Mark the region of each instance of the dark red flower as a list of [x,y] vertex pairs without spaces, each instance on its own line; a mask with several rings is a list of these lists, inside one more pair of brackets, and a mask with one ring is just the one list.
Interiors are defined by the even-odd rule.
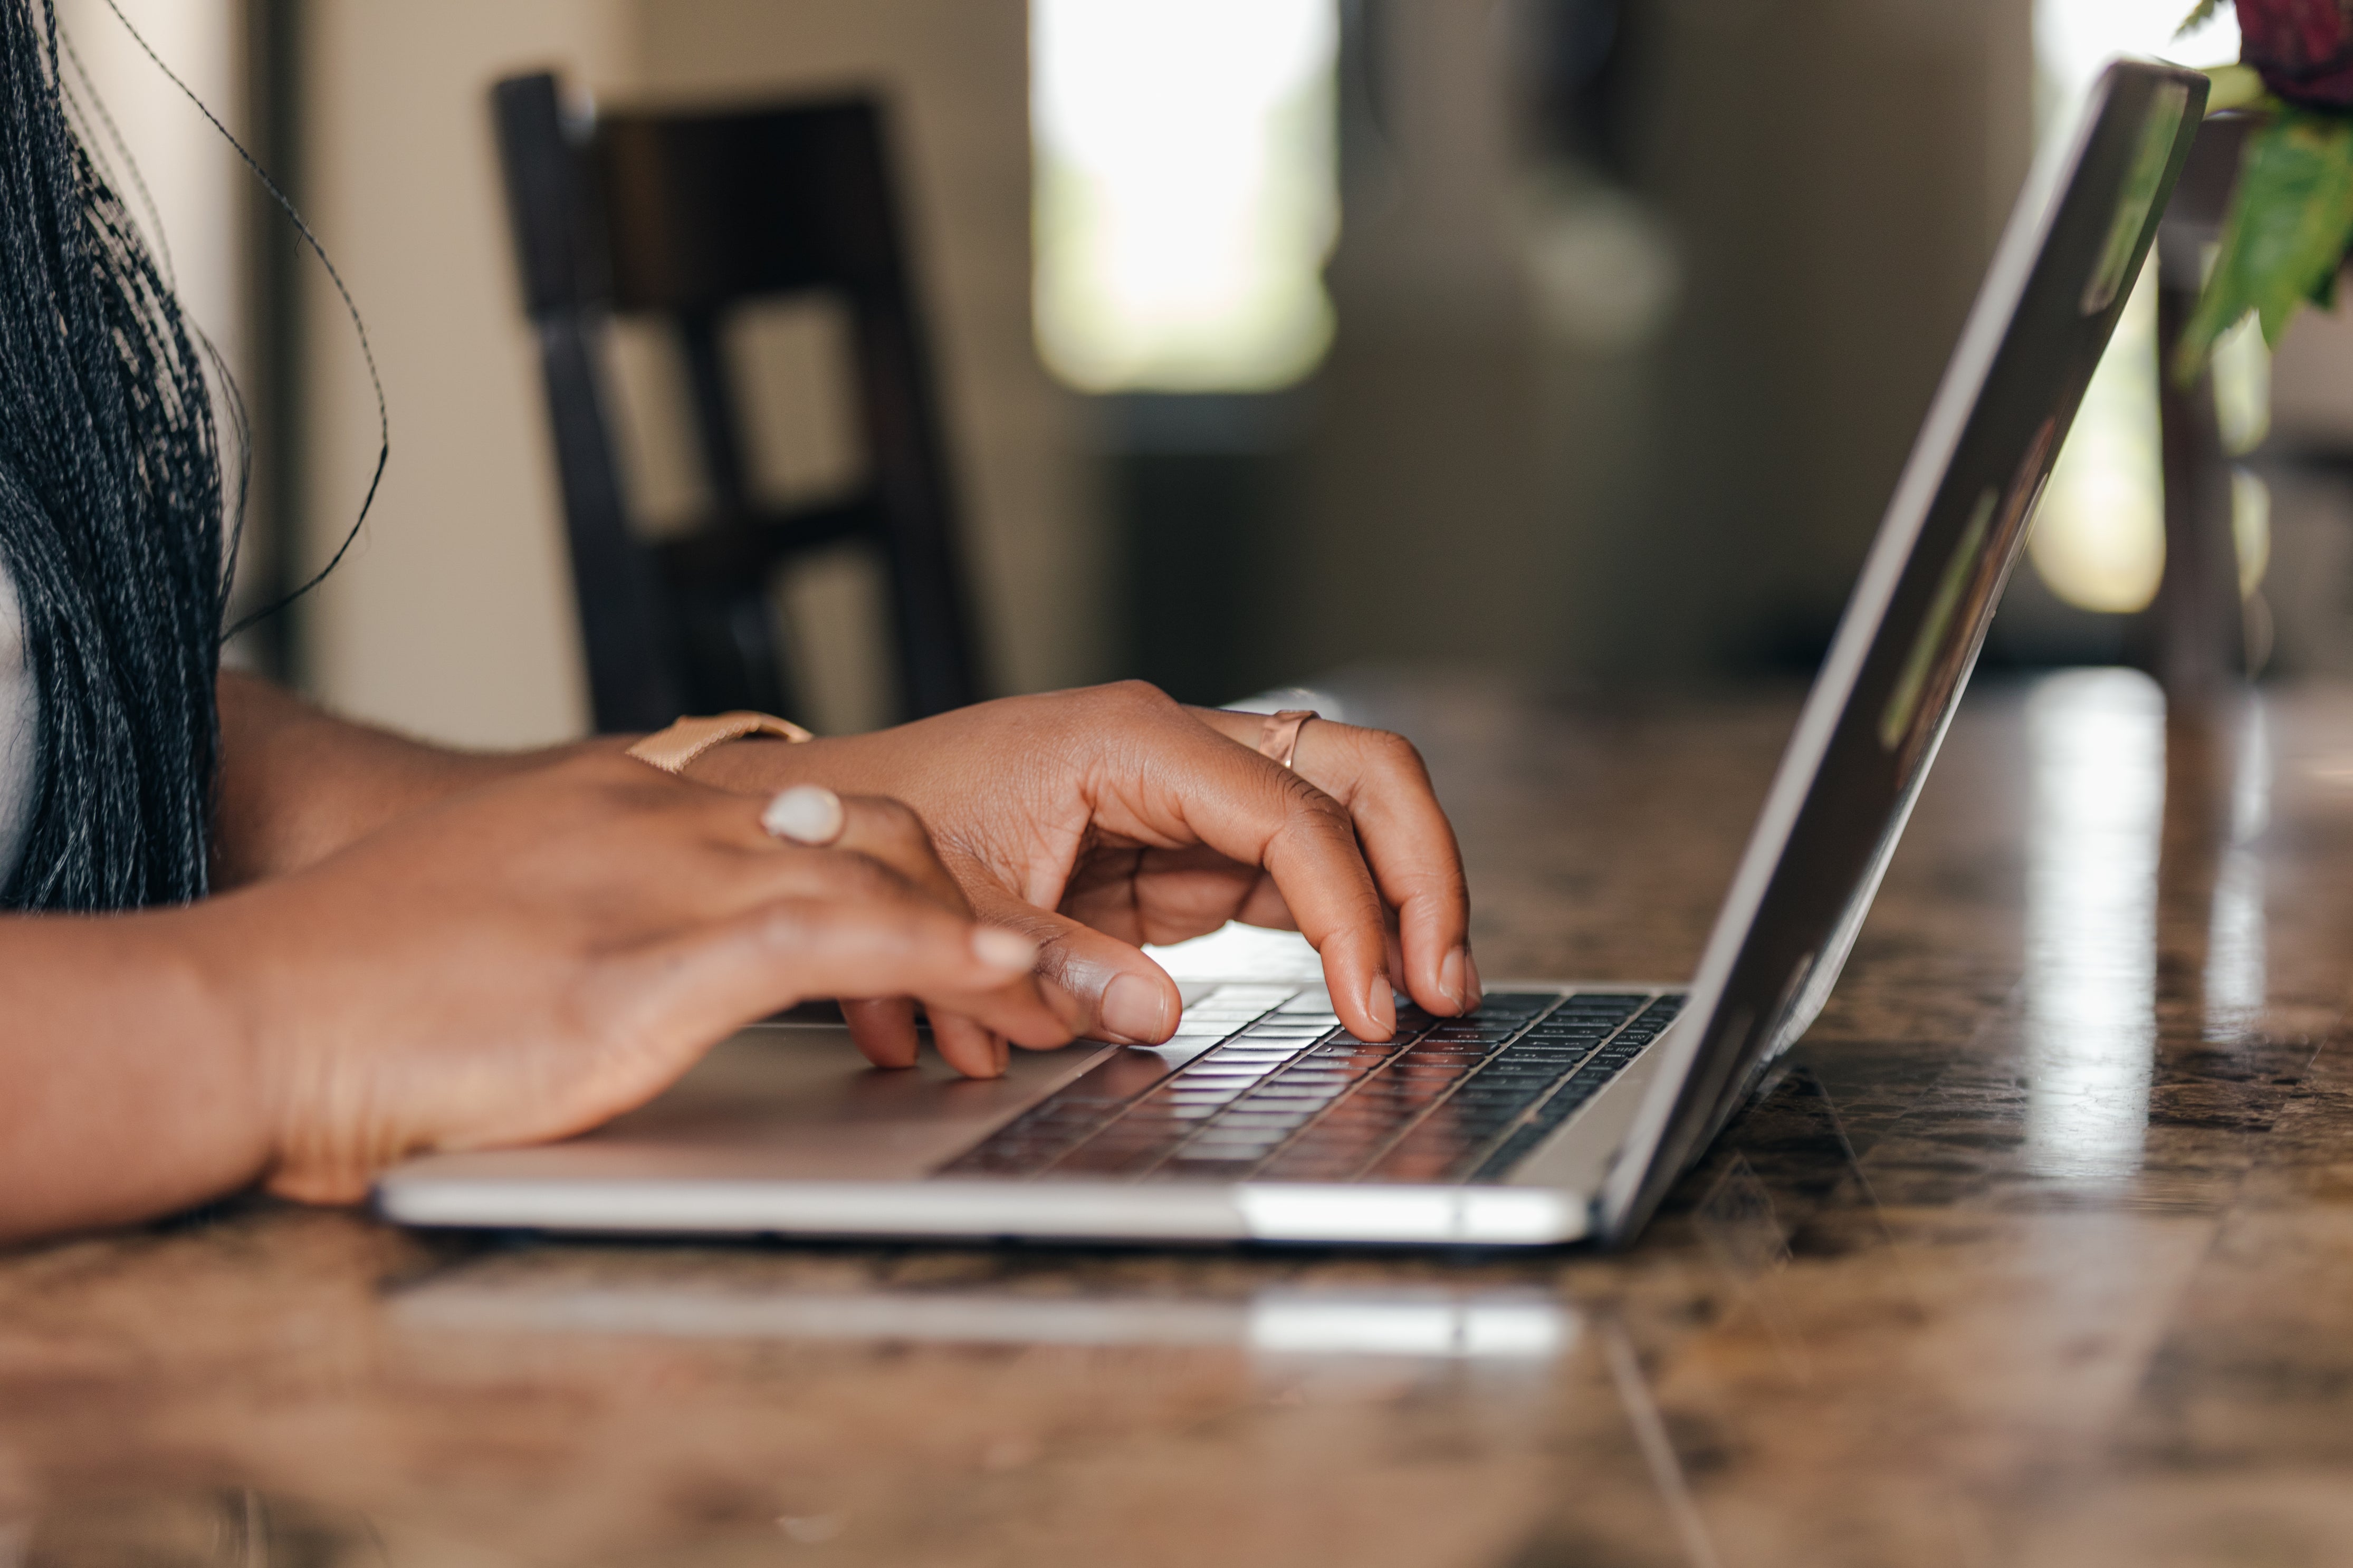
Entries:
[[2353,0],[2234,0],[2242,43],[2242,61],[2256,69],[2273,92],[2288,101],[2324,107],[2353,106]]

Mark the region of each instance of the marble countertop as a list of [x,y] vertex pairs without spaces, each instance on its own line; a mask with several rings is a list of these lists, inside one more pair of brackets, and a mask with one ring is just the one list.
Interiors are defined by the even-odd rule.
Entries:
[[[1617,1256],[588,1244],[406,1236],[356,1215],[247,1202],[146,1230],[0,1252],[0,1568],[114,1564],[1281,1564],[1482,1566],[2335,1563],[2353,1541],[2353,1070],[2340,1030],[2353,939],[2353,689],[2283,689],[2222,719],[2168,724],[2156,689],[2136,674],[2085,670],[1978,690],[1956,724],[1840,990],[1764,1100],[1731,1130],[1636,1247]],[[1795,710],[1795,694],[1609,708],[1530,702],[1474,681],[1359,681],[1351,698],[1423,743],[1472,864],[1486,973],[1670,979],[1689,971]]]

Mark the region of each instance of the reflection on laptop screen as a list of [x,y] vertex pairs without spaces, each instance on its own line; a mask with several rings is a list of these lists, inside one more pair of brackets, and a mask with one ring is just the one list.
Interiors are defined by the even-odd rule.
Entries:
[[1704,959],[1682,1036],[1605,1191],[1603,1222],[1611,1235],[1628,1234],[1749,1092],[1765,1065],[1810,1025],[1837,977],[1961,693],[2063,437],[2113,330],[2197,131],[2207,84],[2199,74],[2123,61],[2104,75],[2048,200],[2031,184],[2012,218],[1802,716]]

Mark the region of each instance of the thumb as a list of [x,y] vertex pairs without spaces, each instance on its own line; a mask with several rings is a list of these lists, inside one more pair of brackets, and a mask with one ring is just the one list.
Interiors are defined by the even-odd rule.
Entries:
[[993,889],[974,891],[976,911],[987,923],[1017,932],[1037,943],[1036,973],[1046,1002],[1067,1026],[1085,1037],[1119,1043],[1156,1044],[1168,1039],[1176,1027],[1184,1004],[1176,983],[1139,948],[1056,912],[1044,910]]

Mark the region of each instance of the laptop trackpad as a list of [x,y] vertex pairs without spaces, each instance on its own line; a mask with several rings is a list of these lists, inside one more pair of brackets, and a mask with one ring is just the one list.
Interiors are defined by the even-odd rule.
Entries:
[[1106,1049],[1085,1042],[1046,1053],[1014,1047],[1007,1077],[988,1081],[962,1079],[926,1045],[916,1068],[891,1071],[870,1067],[840,1026],[778,1025],[748,1028],[719,1045],[679,1083],[650,1103],[577,1139],[536,1148],[430,1157],[409,1165],[403,1174],[545,1179],[771,1179],[883,1180],[918,1177],[964,1150],[1001,1121],[1074,1077]]

